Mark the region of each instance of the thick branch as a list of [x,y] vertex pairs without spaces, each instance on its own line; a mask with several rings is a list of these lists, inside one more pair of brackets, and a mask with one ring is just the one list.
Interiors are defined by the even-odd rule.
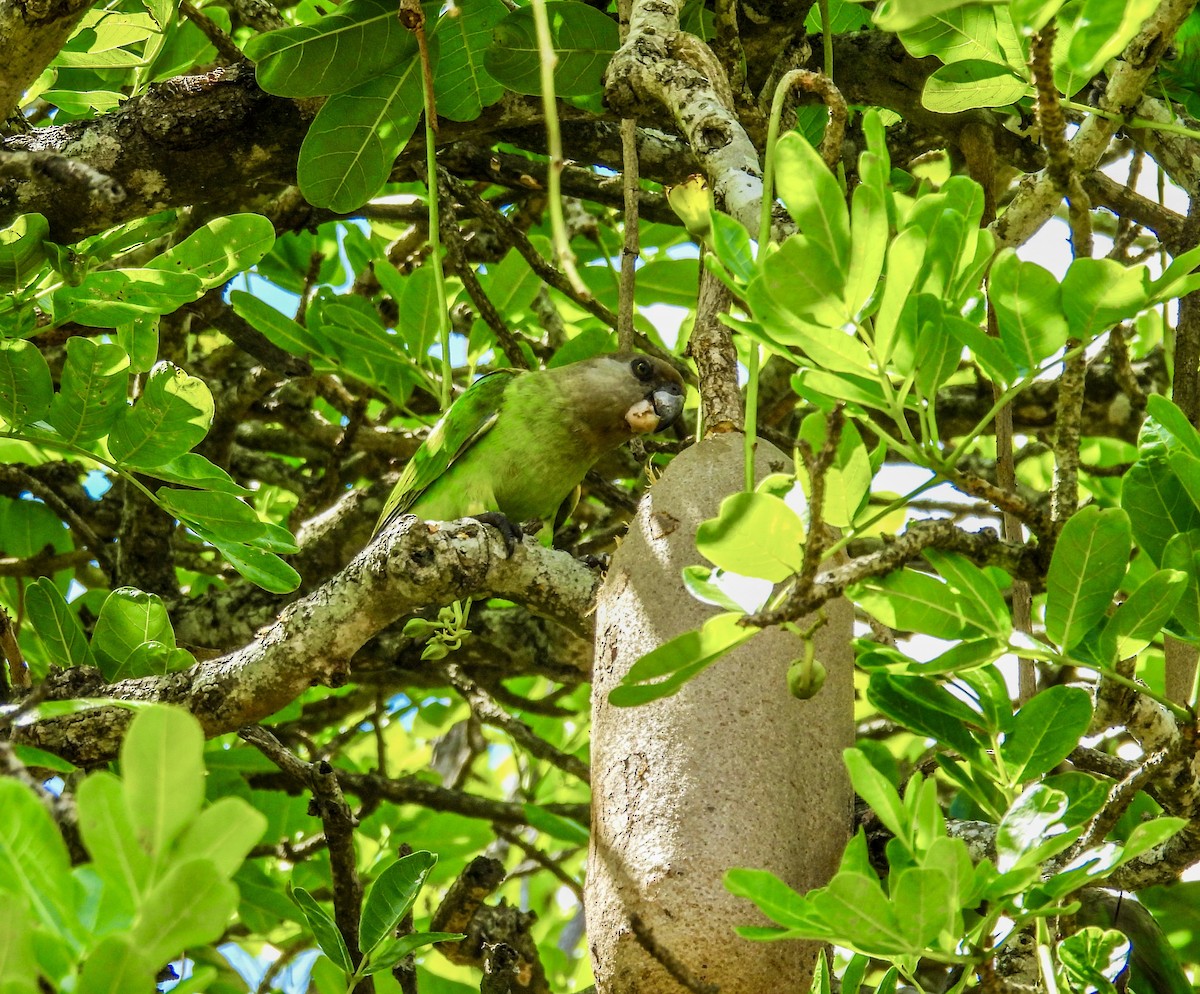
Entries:
[[[196,714],[210,736],[257,722],[287,704],[316,682],[338,687],[350,679],[350,658],[368,639],[401,616],[426,607],[469,597],[497,596],[521,601],[578,633],[586,634],[597,575],[567,555],[527,541],[507,557],[500,534],[470,519],[450,524],[403,518],[326,585],[286,609],[277,622],[249,644],[225,656],[174,674],[126,680],[107,686],[73,669],[50,692],[48,697],[107,696],[122,700],[155,701],[179,704]],[[129,714],[121,708],[99,708],[62,718],[45,720],[19,729],[19,740],[44,747],[84,766],[107,760],[116,754]]]

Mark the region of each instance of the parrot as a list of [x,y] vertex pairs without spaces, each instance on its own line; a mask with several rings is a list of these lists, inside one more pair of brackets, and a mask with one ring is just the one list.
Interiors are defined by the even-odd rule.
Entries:
[[[589,469],[602,456],[637,435],[663,431],[675,422],[683,409],[684,385],[679,373],[663,360],[635,353],[607,353],[542,371],[494,370],[477,379],[448,409],[410,460],[384,506],[374,533],[378,535],[398,516],[412,513],[423,519],[446,520],[470,516],[500,528],[511,553],[521,533],[514,524],[538,518],[552,528]],[[573,499],[561,518],[574,508]]]

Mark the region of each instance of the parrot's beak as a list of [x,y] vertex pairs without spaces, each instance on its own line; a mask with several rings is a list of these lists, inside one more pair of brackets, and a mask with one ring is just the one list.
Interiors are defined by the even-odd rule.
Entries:
[[660,432],[668,428],[676,421],[683,409],[684,397],[682,388],[676,384],[666,384],[655,390],[650,398],[659,422],[654,431]]

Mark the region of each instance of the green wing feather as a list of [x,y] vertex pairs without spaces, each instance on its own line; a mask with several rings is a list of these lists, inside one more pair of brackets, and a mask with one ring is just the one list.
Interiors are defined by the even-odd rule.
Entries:
[[498,419],[503,394],[519,371],[512,369],[499,369],[486,374],[471,384],[438,422],[407,465],[385,506],[375,530],[376,534],[397,516],[406,513],[432,484],[466,451],[493,427]]

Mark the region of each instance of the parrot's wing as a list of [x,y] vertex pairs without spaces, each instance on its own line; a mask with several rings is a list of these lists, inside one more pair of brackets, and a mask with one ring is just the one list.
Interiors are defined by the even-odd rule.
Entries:
[[424,442],[407,465],[385,506],[376,529],[377,533],[396,516],[407,512],[427,489],[468,449],[494,426],[499,417],[503,393],[519,370],[499,369],[488,373],[473,382],[436,424]]

